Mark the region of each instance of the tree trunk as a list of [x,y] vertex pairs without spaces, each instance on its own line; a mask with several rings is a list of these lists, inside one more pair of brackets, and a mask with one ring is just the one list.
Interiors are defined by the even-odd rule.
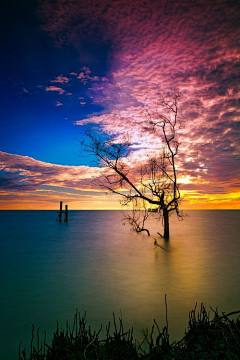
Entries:
[[163,210],[163,218],[164,234],[164,239],[168,240],[169,238],[169,213],[167,209],[165,207]]

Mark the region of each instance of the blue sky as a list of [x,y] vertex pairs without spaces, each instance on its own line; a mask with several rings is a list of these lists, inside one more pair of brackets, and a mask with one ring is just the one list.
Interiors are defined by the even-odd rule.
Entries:
[[87,63],[98,76],[105,76],[107,50],[106,46],[97,47],[86,43],[86,56],[82,61],[78,51],[71,45],[65,44],[61,47],[56,46],[55,41],[41,27],[41,22],[37,11],[39,4],[37,0],[5,3],[4,25],[1,34],[1,52],[4,56],[1,68],[1,126],[2,130],[0,136],[1,150],[15,154],[27,155],[46,162],[65,165],[78,165],[86,163],[86,159],[79,157],[79,140],[82,136],[82,132],[78,127],[74,126],[74,122],[102,109],[102,106],[94,105],[89,100],[84,107],[80,105],[79,97],[86,97],[87,87],[76,81],[71,84],[71,96],[65,96],[59,97],[64,106],[57,106],[56,93],[48,93],[44,90],[56,78],[61,74],[69,74],[80,70]]

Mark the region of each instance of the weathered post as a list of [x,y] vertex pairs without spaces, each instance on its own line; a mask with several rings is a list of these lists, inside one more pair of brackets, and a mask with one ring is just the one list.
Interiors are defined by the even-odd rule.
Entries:
[[68,220],[68,205],[65,205],[65,212],[63,209],[63,203],[64,202],[60,201],[60,208],[58,216],[56,220],[57,221],[61,222],[62,220],[62,215],[65,214],[65,222],[69,221]]
[[62,220],[62,212],[63,214],[62,207],[62,201],[60,201],[60,205],[59,218],[60,223]]
[[65,205],[65,222],[69,221],[68,220],[68,205]]

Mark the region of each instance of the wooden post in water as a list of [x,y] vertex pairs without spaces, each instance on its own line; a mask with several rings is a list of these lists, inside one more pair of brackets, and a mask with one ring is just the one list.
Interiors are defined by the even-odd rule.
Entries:
[[65,205],[65,222],[69,221],[68,220],[68,205]]
[[65,212],[63,209],[63,203],[64,202],[60,201],[60,208],[58,216],[56,220],[57,221],[62,222],[62,215],[64,212],[65,216],[65,222],[69,221],[68,220],[68,205],[65,205]]
[[60,205],[59,218],[60,223],[62,220],[62,212],[63,214],[62,205],[62,201],[60,201]]

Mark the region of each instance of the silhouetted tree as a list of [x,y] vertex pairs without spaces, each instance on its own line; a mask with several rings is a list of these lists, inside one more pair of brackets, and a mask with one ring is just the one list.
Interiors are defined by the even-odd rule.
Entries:
[[167,101],[161,98],[159,104],[164,113],[158,112],[152,115],[147,111],[142,122],[138,124],[147,135],[153,133],[158,137],[162,144],[160,148],[155,150],[153,156],[149,156],[147,160],[138,165],[131,163],[132,144],[130,140],[119,142],[114,138],[106,140],[97,137],[89,128],[86,133],[89,141],[82,143],[85,150],[97,156],[99,160],[99,164],[104,168],[103,173],[101,178],[97,180],[97,184],[113,193],[121,196],[121,203],[126,206],[131,203],[133,207],[132,215],[125,215],[125,217],[137,232],[145,231],[150,235],[149,230],[145,228],[145,223],[149,215],[155,215],[158,219],[162,219],[163,227],[163,234],[157,233],[165,239],[169,239],[170,234],[169,229],[169,217],[174,211],[181,220],[182,215],[179,211],[180,194],[176,170],[175,158],[178,153],[179,143],[177,139],[177,131],[179,127],[178,120],[178,105],[179,95],[175,95],[172,101]]

